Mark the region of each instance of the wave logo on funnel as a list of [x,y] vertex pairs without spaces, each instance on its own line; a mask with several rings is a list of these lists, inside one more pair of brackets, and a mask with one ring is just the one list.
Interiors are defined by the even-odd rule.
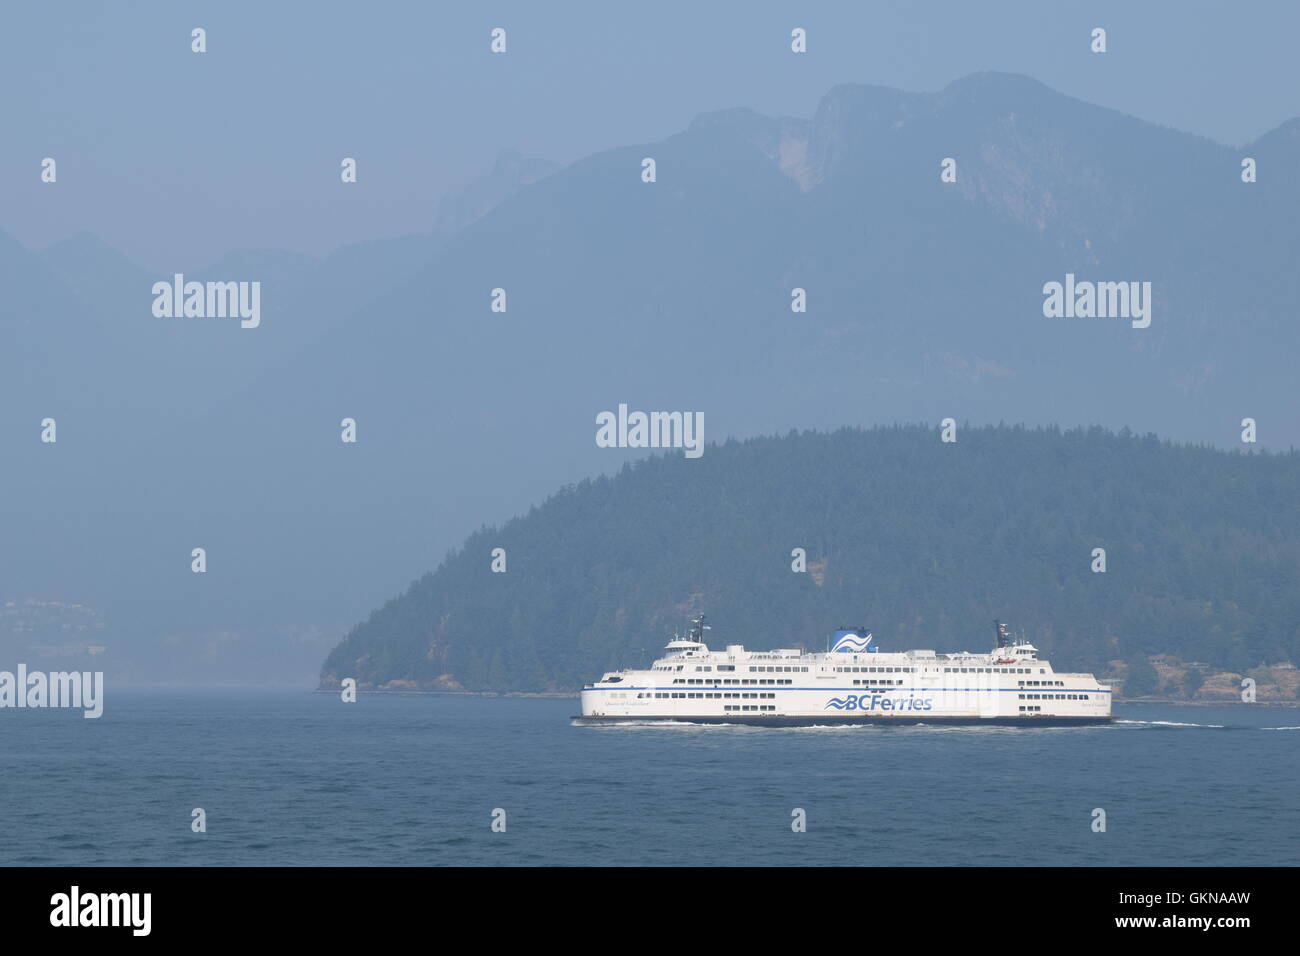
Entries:
[[835,640],[831,649],[832,653],[854,653],[875,652],[879,649],[871,644],[872,636],[869,632],[863,636],[854,631],[841,630],[835,632]]

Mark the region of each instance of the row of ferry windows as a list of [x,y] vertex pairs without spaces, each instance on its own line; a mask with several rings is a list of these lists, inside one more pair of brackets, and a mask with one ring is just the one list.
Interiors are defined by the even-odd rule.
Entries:
[[678,692],[645,692],[637,694],[637,698],[673,699],[775,699],[775,693],[700,693]]
[[[985,668],[977,667],[945,667],[940,669],[944,673],[999,673],[1032,673],[1034,669],[1028,668],[992,667]],[[847,672],[856,673],[860,672],[881,673],[916,673],[919,669],[908,667],[837,667],[833,669],[837,672]],[[1042,668],[1038,671],[1042,674]]]
[[724,705],[724,711],[775,711],[775,705]]
[[[809,668],[805,666],[750,666],[746,669],[750,672],[762,672],[766,673],[775,672],[785,673],[790,672],[808,672]],[[697,665],[692,669],[697,672],[712,672],[715,668],[711,665]],[[736,669],[735,665],[720,665],[715,667],[718,672],[734,672]],[[657,670],[682,670],[681,665],[673,666],[669,665],[653,669]]]
[[1022,700],[1050,699],[1089,700],[1091,695],[1086,694],[1061,694],[1021,694],[1017,697]]
[[672,684],[705,685],[784,685],[793,683],[793,679],[772,678],[768,679],[748,678],[723,678],[699,679],[675,678]]
[[[674,678],[673,684],[702,685],[743,685],[748,684],[771,685],[786,685],[794,683],[792,679],[772,678]],[[904,682],[899,680],[876,678],[868,678],[853,681],[854,685],[865,684],[895,684],[900,685]],[[1018,681],[1019,686],[1065,686],[1063,681],[1055,680],[1053,681]],[[841,668],[840,670],[854,672],[867,669]],[[896,671],[891,668],[887,671]]]
[[[843,666],[833,668],[834,672],[843,673],[916,673],[919,669],[910,667]],[[991,667],[987,668],[969,667],[946,667],[941,669],[943,673],[1011,673],[1026,674],[1034,672],[1032,668]],[[810,670],[808,666],[749,666],[748,672],[806,673]],[[683,670],[683,665],[662,665],[652,669],[656,671],[671,672]],[[712,672],[715,668],[711,665],[697,665],[692,669],[696,672]],[[720,672],[735,672],[735,665],[717,665],[716,670]]]

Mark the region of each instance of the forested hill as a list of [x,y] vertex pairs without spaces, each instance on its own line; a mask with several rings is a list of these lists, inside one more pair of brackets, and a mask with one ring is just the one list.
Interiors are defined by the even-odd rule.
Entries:
[[[471,536],[462,547],[351,631],[325,660],[322,687],[353,676],[361,687],[533,691],[574,689],[612,667],[647,664],[693,613],[708,612],[713,644],[822,649],[829,630],[866,624],[884,649],[988,650],[995,616],[1028,635],[1057,666],[1105,672],[1109,664],[1161,653],[1236,671],[1300,658],[1300,455],[1226,452],[1108,431],[996,427],[960,429],[957,443],[942,443],[935,427],[899,426],[791,434],[712,446],[694,461],[677,451],[629,464],[619,474],[566,487],[524,516]],[[806,549],[807,572],[792,571],[795,548]],[[505,549],[506,571],[492,572],[492,551]],[[1093,571],[1095,548],[1105,548],[1105,573]]]

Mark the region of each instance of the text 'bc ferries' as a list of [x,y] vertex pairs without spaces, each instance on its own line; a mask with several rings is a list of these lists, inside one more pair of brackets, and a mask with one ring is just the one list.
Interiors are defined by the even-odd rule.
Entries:
[[808,653],[795,648],[753,653],[737,643],[717,652],[706,645],[704,635],[709,628],[702,615],[693,621],[687,638],[675,637],[650,669],[613,671],[581,690],[583,721],[669,720],[698,723],[729,723],[779,726],[881,723],[904,724],[1058,725],[1102,724],[1111,720],[1111,688],[1099,683],[1091,673],[1057,673],[1032,644],[1010,637],[1004,624],[994,622],[996,647],[989,653],[937,653],[931,650],[882,652],[865,631],[840,630],[826,653]]

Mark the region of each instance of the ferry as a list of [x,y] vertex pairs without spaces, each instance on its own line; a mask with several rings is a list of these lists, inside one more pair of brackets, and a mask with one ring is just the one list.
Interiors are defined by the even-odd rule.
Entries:
[[1112,689],[1098,682],[1092,674],[1056,672],[1031,643],[1011,636],[1005,624],[994,620],[995,645],[989,653],[937,653],[933,650],[881,651],[866,628],[837,630],[827,652],[811,653],[796,648],[753,653],[737,643],[712,651],[704,640],[709,627],[702,615],[692,620],[687,637],[675,636],[650,668],[613,671],[582,688],[580,723],[659,721],[776,726],[871,724],[945,724],[1024,726],[1092,725],[1110,723]]

